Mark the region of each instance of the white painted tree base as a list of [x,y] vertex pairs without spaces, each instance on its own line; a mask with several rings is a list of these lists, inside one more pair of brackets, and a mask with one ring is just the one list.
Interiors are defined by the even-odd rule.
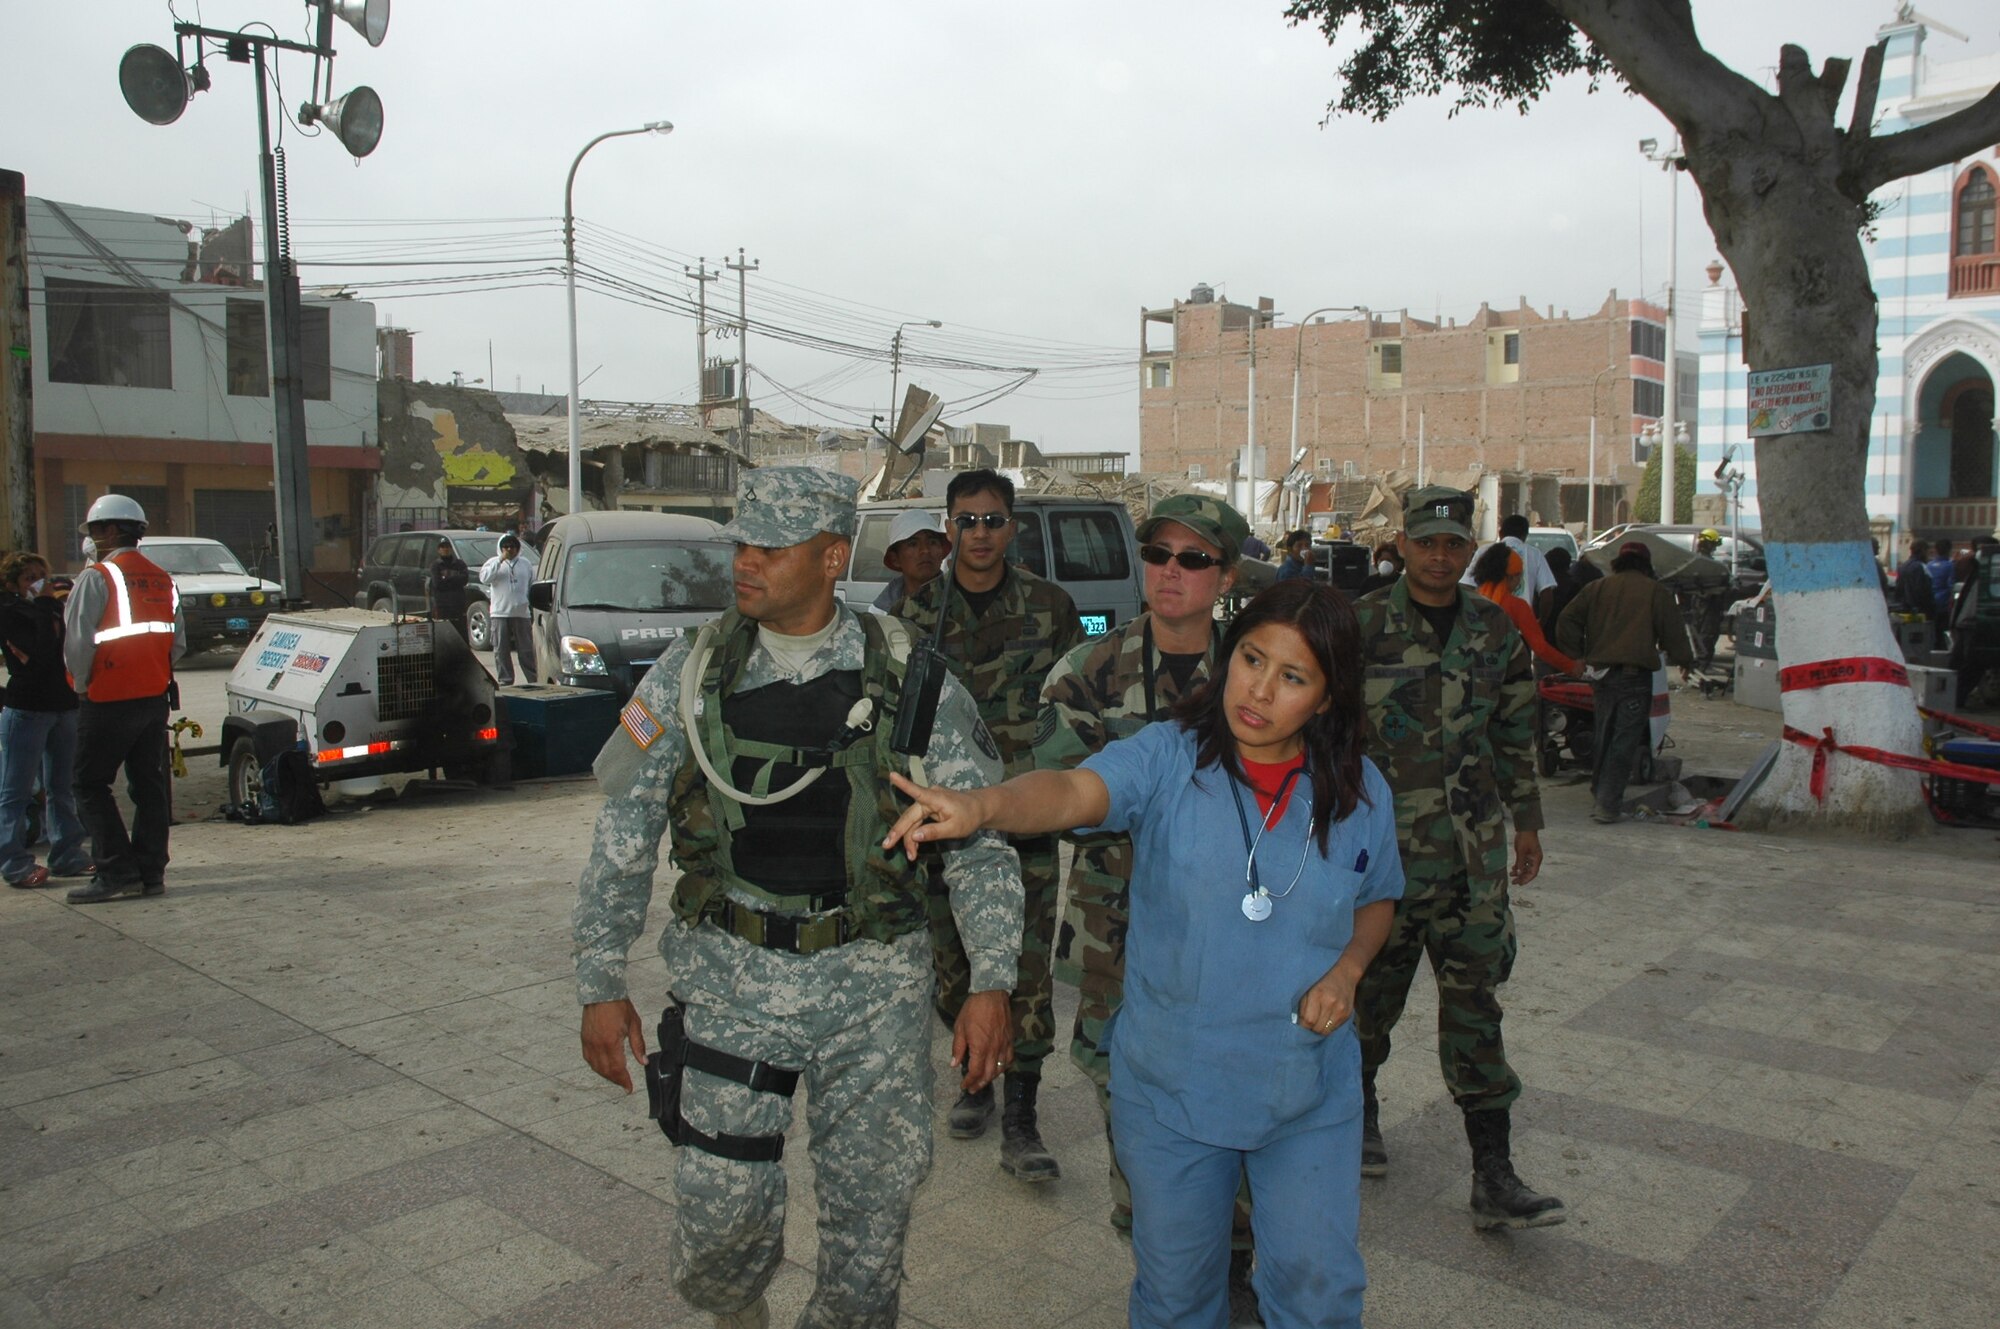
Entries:
[[[1813,749],[1786,741],[1774,770],[1750,801],[1742,822],[1752,826],[1804,821],[1893,834],[1908,834],[1928,819],[1919,775],[1836,753],[1829,756],[1824,802],[1815,800],[1810,790]],[[1841,659],[1870,658],[1902,662],[1878,588],[1867,586],[1773,594],[1778,623],[1778,662],[1781,668]],[[1901,683],[1846,683],[1785,693],[1781,702],[1786,725],[1817,738],[1830,726],[1836,742],[1914,755],[1921,753],[1921,725],[1913,692]]]

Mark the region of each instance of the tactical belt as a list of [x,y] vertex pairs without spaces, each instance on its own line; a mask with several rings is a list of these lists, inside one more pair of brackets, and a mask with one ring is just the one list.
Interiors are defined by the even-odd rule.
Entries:
[[760,947],[805,955],[847,944],[859,936],[852,912],[844,908],[810,917],[758,910],[725,898],[711,905],[705,915],[727,932]]

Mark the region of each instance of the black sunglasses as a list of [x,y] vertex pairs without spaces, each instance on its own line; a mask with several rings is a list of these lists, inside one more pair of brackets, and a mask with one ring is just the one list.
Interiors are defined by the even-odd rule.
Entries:
[[1011,519],[1010,514],[998,512],[990,512],[982,514],[960,513],[951,518],[957,529],[969,531],[976,526],[983,526],[989,530],[997,530],[1005,526]]
[[1198,550],[1186,549],[1176,552],[1157,544],[1140,545],[1139,552],[1142,561],[1155,566],[1164,566],[1170,561],[1178,563],[1181,568],[1190,572],[1201,572],[1217,566],[1222,560]]

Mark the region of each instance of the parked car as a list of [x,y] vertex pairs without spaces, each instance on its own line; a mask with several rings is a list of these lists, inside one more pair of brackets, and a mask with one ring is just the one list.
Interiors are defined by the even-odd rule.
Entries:
[[561,517],[546,532],[537,579],[529,589],[537,674],[545,683],[609,690],[624,702],[656,661],[684,632],[695,630],[735,603],[732,569],[733,545],[713,539],[720,525],[706,518],[639,511],[602,511]]
[[1579,553],[1579,546],[1574,536],[1566,527],[1558,526],[1530,527],[1527,539],[1529,545],[1545,555],[1557,549],[1563,549],[1574,559]]
[[[1098,636],[1140,613],[1143,583],[1131,517],[1121,502],[1077,496],[1017,493],[1013,511],[1017,528],[1008,559],[1058,584],[1073,597],[1086,635]],[[892,575],[882,563],[889,527],[898,512],[914,508],[944,513],[943,498],[933,497],[863,503],[850,566],[837,589],[850,605],[866,609]]]
[[[1743,530],[1738,538],[1721,528],[1715,528],[1721,536],[1721,545],[1711,557],[1726,567],[1730,565],[1732,552],[1735,551],[1737,571],[1733,584],[1743,595],[1754,593],[1768,577],[1764,551],[1759,531]],[[1700,525],[1627,523],[1608,529],[1589,541],[1584,547],[1586,551],[1621,543],[1635,532],[1645,532],[1685,550],[1694,551],[1699,532],[1710,527]]]
[[[441,539],[451,539],[456,555],[467,563],[471,576],[467,589],[467,628],[471,647],[478,652],[492,648],[487,589],[478,581],[479,569],[497,553],[502,531],[432,530],[402,532],[378,537],[370,547],[359,573],[353,606],[402,615],[426,615],[429,610],[427,576]],[[524,541],[520,556],[533,568],[537,557],[534,549]]]
[[191,652],[226,642],[248,640],[280,602],[283,586],[251,575],[228,547],[217,540],[196,537],[146,536],[139,541],[143,554],[171,576],[180,595],[182,618]]

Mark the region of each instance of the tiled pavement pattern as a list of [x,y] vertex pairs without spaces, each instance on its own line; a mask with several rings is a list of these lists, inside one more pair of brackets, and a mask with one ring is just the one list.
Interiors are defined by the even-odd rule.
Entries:
[[[662,1266],[673,1157],[636,1102],[605,1088],[580,1066],[566,965],[569,892],[594,807],[589,785],[566,782],[339,814],[307,828],[182,827],[166,898],[73,910],[49,893],[0,893],[0,1326],[652,1326],[687,1319]],[[1512,1235],[1477,1235],[1466,1221],[1466,1150],[1424,1035],[1435,1008],[1414,1001],[1382,1083],[1392,1176],[1365,1189],[1370,1326],[1994,1326],[2000,1311],[2000,896],[1992,836],[1966,834],[1886,847],[1587,823],[1580,790],[1554,788],[1546,877],[1521,894],[1522,962],[1508,993],[1510,1047],[1529,1088],[1516,1113],[1517,1151],[1526,1178],[1570,1201],[1568,1226]],[[1057,1058],[1044,1097],[1046,1134],[1069,1175],[1032,1193],[997,1173],[997,1141],[940,1141],[911,1240],[904,1323],[947,1326],[1121,1326],[1130,1259],[1104,1222],[1103,1145],[1088,1087]],[[795,1146],[788,1263],[773,1293],[784,1326],[806,1296],[813,1246],[809,1167]],[[664,977],[649,948],[632,966],[642,1007],[658,1005]]]

